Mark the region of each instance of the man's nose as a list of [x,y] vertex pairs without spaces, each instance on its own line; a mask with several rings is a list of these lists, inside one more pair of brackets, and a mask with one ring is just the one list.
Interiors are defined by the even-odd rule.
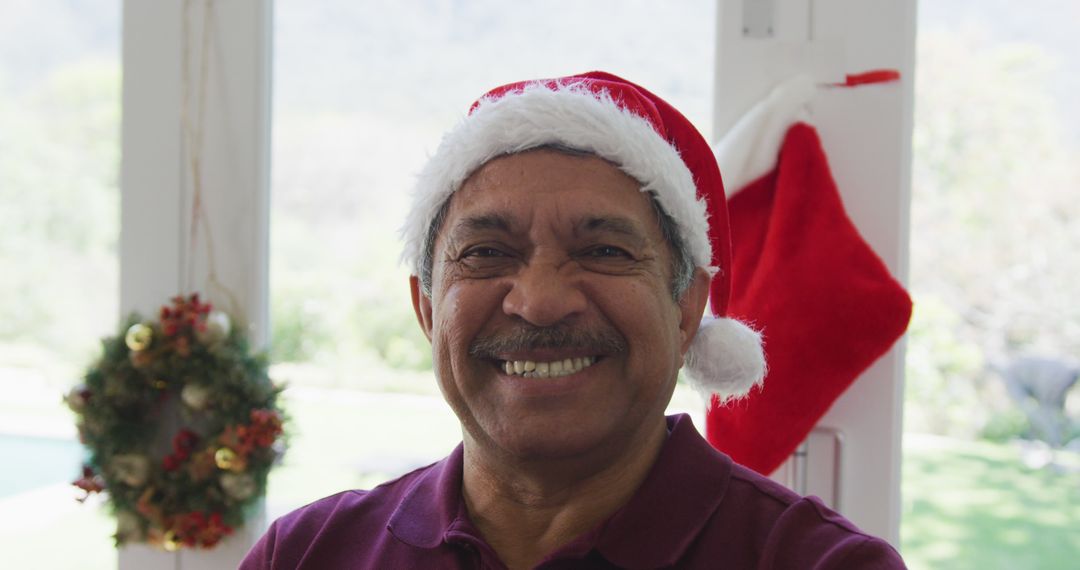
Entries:
[[585,311],[587,302],[570,263],[534,262],[527,263],[513,278],[512,287],[503,300],[503,309],[506,314],[518,317],[536,326],[551,326]]

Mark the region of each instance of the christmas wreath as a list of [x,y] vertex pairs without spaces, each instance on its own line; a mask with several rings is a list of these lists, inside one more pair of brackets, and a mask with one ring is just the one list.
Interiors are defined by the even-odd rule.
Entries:
[[106,492],[108,506],[117,519],[116,543],[144,542],[172,551],[185,547],[211,548],[243,523],[249,509],[264,492],[268,473],[282,452],[283,415],[277,401],[280,389],[271,382],[264,357],[251,355],[244,333],[230,326],[230,317],[193,296],[172,298],[172,306],[162,307],[157,321],[144,321],[134,315],[124,324],[119,335],[104,339],[103,356],[89,368],[83,383],[72,389],[64,399],[75,414],[79,438],[89,452],[81,477],[73,483],[85,492],[81,502],[94,493]]

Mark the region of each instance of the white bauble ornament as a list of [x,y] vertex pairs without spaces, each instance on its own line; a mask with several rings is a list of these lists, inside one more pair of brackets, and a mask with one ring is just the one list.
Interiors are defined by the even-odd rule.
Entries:
[[87,403],[87,388],[85,384],[79,384],[71,389],[65,396],[64,400],[68,407],[74,412],[81,413]]
[[122,510],[116,513],[117,525],[117,531],[116,536],[121,542],[140,541],[144,538],[144,536],[138,515],[130,511]]
[[195,335],[197,341],[206,345],[213,345],[227,338],[231,330],[231,321],[229,317],[225,312],[214,310],[209,313],[206,318],[204,330],[196,330]]
[[210,390],[206,386],[199,384],[187,383],[181,391],[180,396],[185,405],[194,410],[200,411],[206,408],[209,402],[210,395]]
[[114,456],[109,463],[109,468],[116,478],[123,482],[126,485],[133,487],[138,487],[143,485],[147,480],[150,470],[150,460],[146,456],[139,454],[124,454]]
[[250,498],[256,492],[256,486],[254,478],[250,474],[226,473],[220,476],[219,480],[224,491],[232,498],[241,501]]

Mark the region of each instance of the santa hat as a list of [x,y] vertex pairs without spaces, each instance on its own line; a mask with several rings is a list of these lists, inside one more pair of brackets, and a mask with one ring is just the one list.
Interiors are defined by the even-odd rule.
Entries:
[[759,335],[748,326],[726,316],[732,277],[730,241],[726,200],[715,157],[706,141],[682,114],[651,92],[609,73],[593,72],[568,77],[515,83],[496,88],[474,103],[468,116],[445,136],[419,177],[411,210],[402,231],[405,243],[403,258],[418,276],[428,231],[441,207],[472,173],[493,158],[554,144],[589,152],[611,162],[640,183],[642,192],[649,193],[675,222],[682,242],[688,247],[693,264],[714,273],[710,288],[712,316],[704,319],[686,357],[686,369],[696,387],[724,401],[747,394],[764,376],[764,363]]
[[769,370],[764,387],[733,405],[714,400],[707,415],[707,437],[712,444],[746,466],[766,474],[776,470],[801,443],[836,399],[905,332],[913,308],[909,296],[866,242],[846,214],[816,130],[802,121],[801,113],[817,88],[804,76],[782,84],[746,115],[718,145],[718,159],[729,181],[736,180],[729,201],[733,247],[733,294],[729,308],[731,314],[753,323],[763,331]]

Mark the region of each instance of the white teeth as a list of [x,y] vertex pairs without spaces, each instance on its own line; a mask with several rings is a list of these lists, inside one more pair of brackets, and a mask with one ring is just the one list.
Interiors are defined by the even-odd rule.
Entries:
[[596,357],[584,357],[570,358],[547,362],[540,362],[528,360],[524,361],[504,361],[502,368],[506,374],[522,376],[530,378],[542,378],[566,376],[580,371],[596,362]]

